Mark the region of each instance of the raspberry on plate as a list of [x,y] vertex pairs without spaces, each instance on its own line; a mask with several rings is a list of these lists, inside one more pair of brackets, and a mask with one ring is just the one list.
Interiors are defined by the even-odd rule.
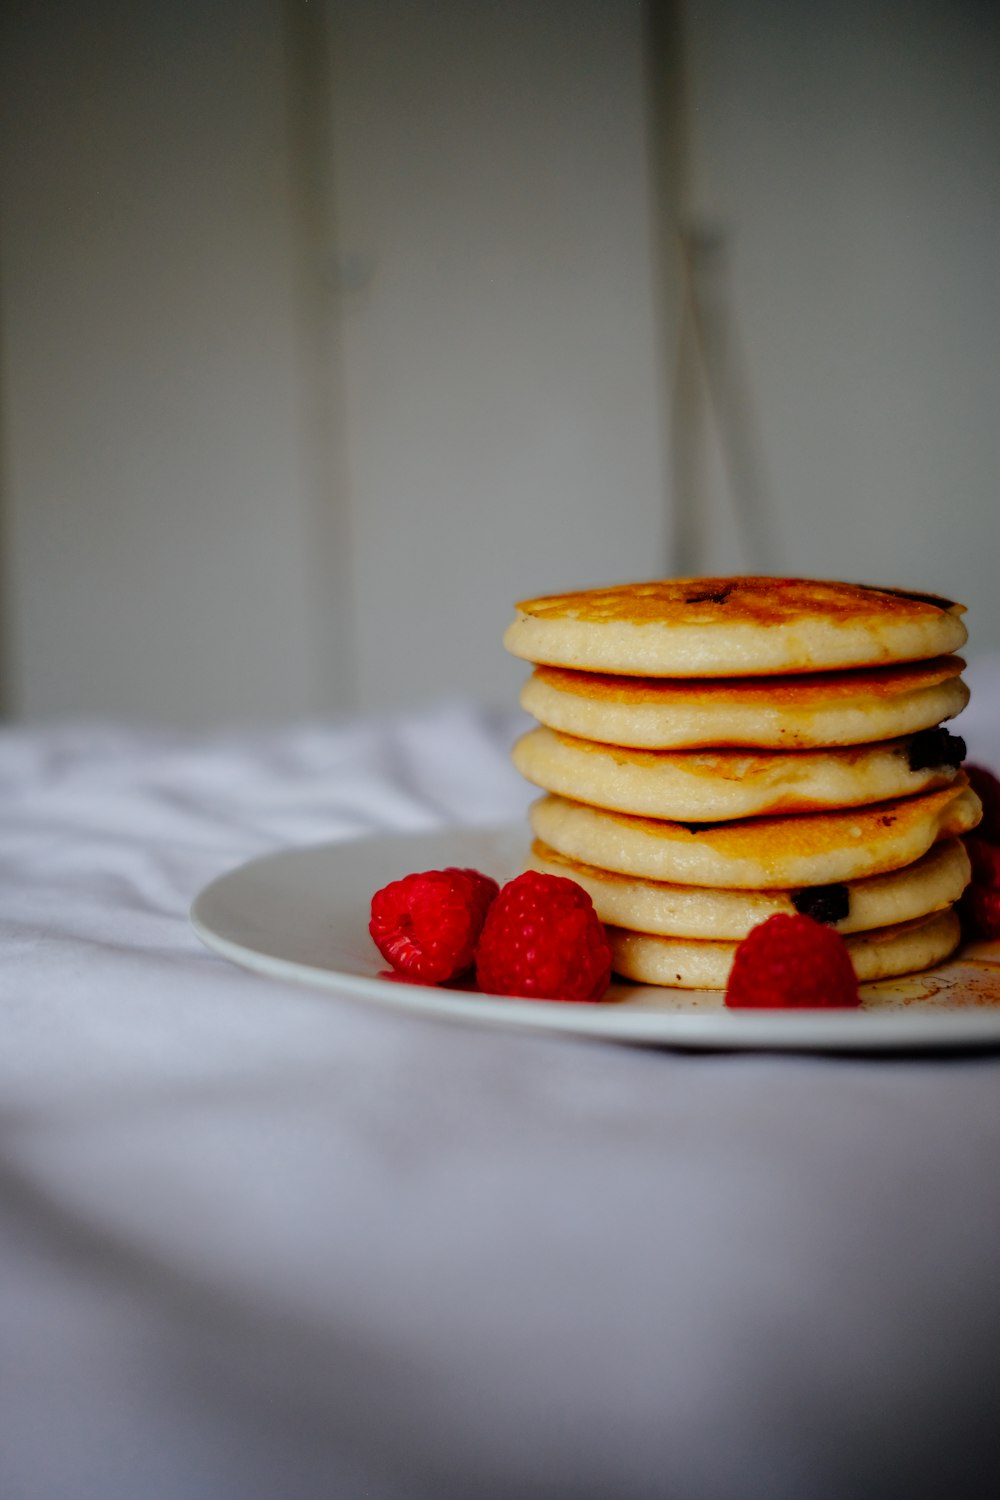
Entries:
[[856,1008],[860,1003],[857,979],[845,944],[839,933],[805,915],[775,914],[753,929],[737,946],[725,999],[727,1007],[767,1009],[790,1008]]
[[609,942],[588,894],[573,880],[530,870],[507,883],[489,909],[476,954],[477,979],[481,990],[491,994],[566,1001],[597,1001],[604,995],[610,981],[611,957]]
[[966,889],[959,903],[959,911],[965,936],[973,940],[994,940],[1000,938],[1000,887],[974,883]]
[[972,787],[981,800],[983,807],[983,818],[976,831],[977,837],[993,844],[1000,844],[1000,781],[994,773],[984,767],[974,764],[966,764],[965,770]]
[[978,829],[976,834],[966,835],[964,841],[970,859],[972,870],[972,880],[979,885],[994,887],[1000,887],[1000,846],[978,837]]
[[497,881],[475,870],[449,868],[411,874],[380,889],[372,899],[369,931],[380,952],[397,971],[420,983],[437,984],[456,978],[472,969],[476,945],[488,910],[499,889]]

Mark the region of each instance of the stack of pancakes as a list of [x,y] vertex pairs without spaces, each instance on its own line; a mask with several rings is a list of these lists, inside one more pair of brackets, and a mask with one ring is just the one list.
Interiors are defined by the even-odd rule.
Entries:
[[519,741],[513,756],[521,773],[548,793],[532,808],[533,867],[573,878],[588,890],[609,932],[616,972],[636,981],[689,988],[724,988],[738,941],[773,913],[805,912],[842,932],[861,982],[922,970],[948,957],[960,940],[954,905],[970,878],[968,858],[959,836],[976,825],[982,810],[962,771],[963,742],[938,726],[961,711],[968,699],[956,651],[967,639],[962,606],[937,597],[848,584],[777,578],[674,579],[524,601],[504,638],[510,652],[536,664],[521,701],[540,724]]

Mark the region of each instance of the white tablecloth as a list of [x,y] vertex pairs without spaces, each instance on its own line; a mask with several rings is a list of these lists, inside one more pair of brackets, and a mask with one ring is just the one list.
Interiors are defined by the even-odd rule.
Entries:
[[[520,816],[530,797],[505,760],[515,724],[455,705],[407,719],[197,738],[96,727],[15,729],[0,736],[0,922],[0,1496],[5,1500],[404,1500],[449,1496],[810,1500],[1000,1494],[1000,1056],[846,1059],[658,1052],[450,1025],[264,980],[203,950],[186,921],[192,895],[218,872],[280,845]],[[987,661],[971,674],[982,690],[964,723],[976,758],[1000,765],[1000,667]]]

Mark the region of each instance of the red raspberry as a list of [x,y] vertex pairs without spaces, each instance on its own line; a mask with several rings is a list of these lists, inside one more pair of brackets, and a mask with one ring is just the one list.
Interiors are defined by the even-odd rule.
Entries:
[[839,933],[805,915],[775,914],[750,932],[737,946],[726,995],[726,1006],[738,1008],[832,1008],[855,1007],[860,1004],[858,984],[846,945]]
[[963,935],[969,940],[992,940],[1000,938],[1000,887],[972,884],[966,890],[959,903],[959,913],[962,921]]
[[435,985],[454,978],[472,968],[475,950],[487,912],[499,889],[497,882],[475,870],[450,868],[443,870],[411,874],[380,889],[372,899],[369,931],[380,952],[397,970],[418,981]]
[[972,879],[977,885],[1000,887],[1000,846],[988,842],[977,835],[966,835],[964,842],[969,855],[972,867]]
[[980,765],[966,764],[965,770],[971,785],[983,804],[983,818],[977,829],[977,837],[993,844],[1000,844],[1000,781],[994,773]]
[[488,913],[476,955],[479,989],[491,994],[555,1000],[597,1001],[604,995],[610,981],[611,955],[607,938],[589,895],[573,880],[528,870],[505,885]]

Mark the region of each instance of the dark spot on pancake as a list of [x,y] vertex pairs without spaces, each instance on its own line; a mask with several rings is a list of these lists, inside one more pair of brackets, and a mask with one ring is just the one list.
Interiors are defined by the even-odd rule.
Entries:
[[964,761],[967,751],[964,739],[941,728],[923,731],[913,736],[906,745],[904,752],[910,769],[915,772],[923,770],[948,767],[957,768]]
[[843,919],[849,914],[850,898],[847,886],[843,884],[831,884],[823,886],[809,887],[791,893],[791,900],[797,912],[825,924],[833,924]]
[[879,825],[885,828],[891,827],[896,820],[895,814],[887,814],[882,816],[878,819]]
[[954,602],[942,596],[877,585],[866,584],[861,586],[883,594],[889,594],[904,599],[929,605],[945,611],[953,607]]
[[685,595],[686,604],[695,604],[705,602],[711,602],[723,605],[733,591],[733,585],[727,585],[716,591],[708,591]]

